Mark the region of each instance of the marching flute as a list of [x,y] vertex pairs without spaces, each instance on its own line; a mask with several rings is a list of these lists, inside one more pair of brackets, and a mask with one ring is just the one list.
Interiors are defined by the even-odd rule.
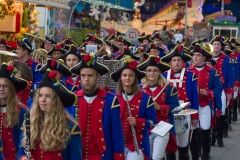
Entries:
[[153,98],[152,97],[153,101],[156,101],[159,96],[161,95],[164,90],[168,85],[170,82],[168,80],[167,82],[160,92]]
[[[134,146],[136,151],[139,156],[139,153],[140,155],[139,150],[137,139],[136,134],[134,127],[134,125],[131,125],[131,129],[133,137],[134,142]],[[130,117],[132,117],[131,110],[129,103],[128,95],[127,94],[126,90],[124,90],[126,100],[129,116]]]
[[28,159],[31,160],[32,155],[31,157],[30,146],[30,114],[29,110],[26,114],[26,119],[25,123],[26,127],[26,146],[24,151]]

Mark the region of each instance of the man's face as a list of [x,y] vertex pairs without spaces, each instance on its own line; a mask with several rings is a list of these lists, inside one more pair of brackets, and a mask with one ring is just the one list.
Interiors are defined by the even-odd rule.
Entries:
[[98,45],[96,42],[92,41],[88,41],[88,45]]
[[210,67],[212,67],[212,63],[208,61],[204,63],[206,64],[206,65]]
[[202,65],[203,64],[206,57],[202,55],[202,54],[198,52],[194,52],[193,55],[193,63],[197,66]]
[[136,62],[139,64],[140,64],[144,61],[144,57],[143,54],[137,54],[135,55],[141,58]]
[[21,46],[17,46],[16,54],[18,55],[18,59],[19,59],[23,58],[27,53],[28,55],[28,51],[27,50],[22,48]]
[[220,52],[222,47],[221,42],[217,41],[213,42],[214,53],[215,52]]
[[148,54],[153,55],[159,56],[160,51],[157,49],[150,49],[150,53]]
[[100,74],[98,74],[96,70],[91,68],[84,68],[80,70],[81,84],[84,91],[84,92],[89,93],[91,93],[96,89],[97,85],[97,81],[100,76]]
[[7,49],[5,45],[4,44],[0,44],[0,50],[8,51],[7,50]]
[[172,58],[170,62],[171,68],[175,71],[180,71],[182,69],[183,61],[181,57],[177,56],[176,56]]
[[44,44],[44,49],[48,51],[53,47],[53,43],[49,41],[46,40]]
[[142,43],[144,46],[144,44],[149,45],[149,40],[145,39],[144,39]]
[[124,45],[124,43],[122,42],[118,42],[119,51],[120,49],[122,52]]
[[114,54],[114,50],[112,46],[108,46],[112,54],[113,52]]
[[53,59],[57,59],[63,54],[59,51],[54,51],[51,56]]

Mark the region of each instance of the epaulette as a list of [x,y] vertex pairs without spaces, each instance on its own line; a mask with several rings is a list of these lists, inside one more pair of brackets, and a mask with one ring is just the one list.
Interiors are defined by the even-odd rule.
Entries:
[[37,64],[35,68],[35,72],[41,71],[39,70],[43,67],[42,66],[41,64]]
[[81,136],[81,133],[79,125],[76,123],[75,123],[70,132],[70,135],[76,135],[80,134]]
[[120,107],[120,105],[118,101],[116,96],[114,96],[114,100],[113,98],[111,109],[112,108]]
[[153,101],[151,96],[150,95],[148,99],[147,108],[148,108],[154,105]]
[[195,74],[193,72],[192,75],[192,81],[198,80],[197,79],[197,78]]
[[178,92],[176,88],[177,87],[172,87],[171,93],[170,96],[173,96],[178,94]]

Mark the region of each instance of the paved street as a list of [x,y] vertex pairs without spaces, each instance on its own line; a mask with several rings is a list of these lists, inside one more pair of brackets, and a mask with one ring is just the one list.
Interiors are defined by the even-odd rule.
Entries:
[[238,114],[239,117],[237,122],[231,124],[233,130],[228,132],[229,136],[228,138],[224,138],[224,146],[225,147],[221,148],[217,146],[213,146],[211,149],[211,160],[240,160],[240,114]]

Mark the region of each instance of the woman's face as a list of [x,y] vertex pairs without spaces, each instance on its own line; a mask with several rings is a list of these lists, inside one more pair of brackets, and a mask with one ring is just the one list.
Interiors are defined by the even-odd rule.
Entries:
[[159,77],[161,73],[158,67],[152,66],[150,66],[146,68],[146,75],[148,80],[150,81],[154,81],[158,80],[158,76]]
[[0,81],[0,99],[6,99],[10,92],[9,87],[5,80],[6,79],[1,78]]
[[136,78],[135,73],[132,69],[125,69],[121,72],[121,76],[120,78],[123,84],[123,87],[131,87],[133,84],[135,80],[135,76]]
[[78,64],[79,60],[79,59],[76,55],[70,54],[66,57],[66,65],[70,68],[71,68],[77,64]]
[[47,87],[44,87],[40,88],[39,92],[39,96],[38,100],[39,104],[40,107],[43,112],[48,112],[50,108],[51,102],[52,104],[53,96],[53,92],[51,88]]

